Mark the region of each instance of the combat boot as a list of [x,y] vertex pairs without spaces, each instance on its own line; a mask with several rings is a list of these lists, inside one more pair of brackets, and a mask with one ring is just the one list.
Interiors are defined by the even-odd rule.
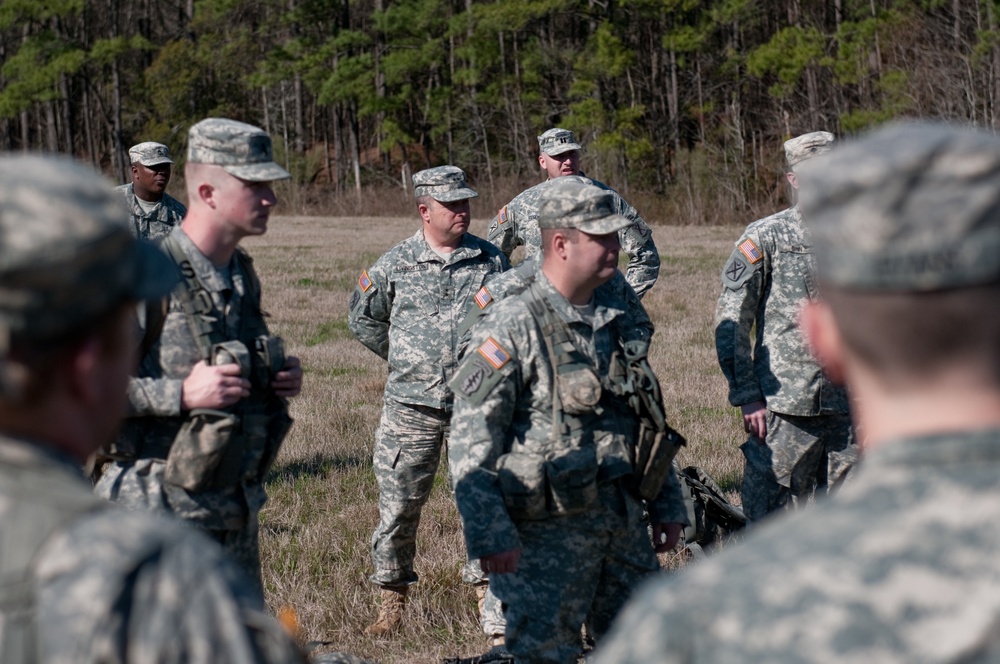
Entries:
[[402,615],[408,590],[408,586],[382,586],[379,591],[380,601],[379,614],[375,622],[365,629],[365,634],[373,636],[385,635],[399,627],[402,622]]

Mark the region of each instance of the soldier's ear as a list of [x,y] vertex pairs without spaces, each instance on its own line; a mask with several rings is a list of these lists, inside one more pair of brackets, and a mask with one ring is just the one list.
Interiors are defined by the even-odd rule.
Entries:
[[843,339],[832,311],[827,303],[820,301],[807,301],[801,307],[799,313],[799,327],[811,352],[820,364],[830,380],[839,385],[844,385],[844,348]]

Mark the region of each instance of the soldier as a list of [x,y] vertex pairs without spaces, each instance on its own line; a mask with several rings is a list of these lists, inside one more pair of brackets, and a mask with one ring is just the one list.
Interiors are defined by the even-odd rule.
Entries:
[[857,406],[857,423],[865,432],[863,462],[835,496],[788,517],[759,527],[743,542],[671,580],[657,581],[637,596],[594,661],[619,664],[674,662],[935,662],[994,661],[1000,645],[1000,531],[1000,343],[1000,141],[994,135],[941,125],[904,124],[887,127],[815,161],[822,170],[803,190],[801,205],[814,239],[823,300],[805,305],[801,327],[832,378],[845,381]]
[[136,241],[127,230],[125,215],[109,183],[86,168],[60,157],[0,157],[0,318],[0,490],[0,661],[51,663],[141,662],[184,663],[302,662],[300,654],[281,628],[258,609],[251,588],[216,545],[176,520],[119,510],[93,495],[79,467],[116,430],[125,407],[126,384],[134,361],[132,314],[136,300],[164,296],[178,279],[172,265],[154,247]]
[[[801,303],[817,298],[811,245],[797,205],[748,225],[722,272],[723,287],[716,312],[716,347],[719,363],[729,383],[729,402],[741,409],[749,440],[740,447],[746,458],[741,500],[744,512],[751,521],[811,499],[817,490],[825,491],[841,480],[856,458],[846,392],[830,382],[810,354],[795,323]],[[785,176],[795,192],[799,185],[796,169],[811,157],[828,151],[835,137],[827,132],[812,132],[785,142],[785,151],[789,170]]]
[[186,207],[167,193],[166,188],[169,183],[174,162],[170,157],[169,148],[165,145],[154,142],[144,142],[130,147],[132,182],[115,188],[122,197],[131,217],[131,230],[136,237],[153,240],[167,236],[181,223],[186,213]]
[[[515,267],[490,278],[473,299],[462,327],[462,333],[470,332],[473,325],[500,300],[524,291],[532,282],[539,267],[540,256],[523,261]],[[478,560],[473,560],[463,567],[463,580],[476,586],[481,624],[490,646],[489,656],[498,659],[508,654],[505,647],[505,623],[500,602],[488,588],[488,577],[482,573]],[[648,342],[653,335],[654,327],[639,299],[620,271],[616,271],[611,280],[596,289],[607,292],[607,297],[617,299],[624,303],[625,309],[632,316],[635,338]],[[575,178],[584,183],[584,178]]]
[[[478,558],[495,594],[503,602],[508,650],[518,662],[571,662],[580,651],[580,625],[586,621],[589,633],[599,640],[635,584],[659,568],[642,517],[643,505],[634,493],[633,463],[639,419],[619,393],[622,384],[614,378],[622,349],[643,366],[647,341],[624,303],[611,290],[599,288],[617,273],[618,231],[631,222],[617,214],[613,194],[596,186],[567,179],[550,187],[538,206],[543,245],[542,266],[526,289],[493,305],[474,328],[468,354],[450,384],[456,395],[450,459],[455,496],[462,519],[469,558]],[[649,509],[658,552],[674,547],[686,516],[677,481],[668,461],[650,493]]]
[[249,255],[237,245],[243,237],[265,234],[269,215],[277,200],[269,183],[291,176],[273,161],[270,137],[260,128],[232,120],[209,118],[190,128],[185,174],[191,208],[182,225],[163,241],[164,250],[185,277],[172,293],[162,331],[142,358],[138,375],[129,385],[130,412],[111,456],[115,458],[95,486],[98,494],[125,506],[173,513],[204,530],[235,558],[255,582],[262,602],[257,516],[267,497],[262,483],[291,424],[285,399],[299,394],[303,375],[297,358],[284,355],[281,339],[270,335],[261,308],[261,288]]
[[[583,177],[580,167],[580,145],[571,131],[553,127],[537,137],[540,151],[538,159],[541,168],[546,174],[547,180],[524,191],[501,209],[489,225],[488,240],[501,248],[508,258],[517,246],[524,245],[527,259],[541,252],[541,237],[538,224],[538,205],[550,182],[562,177],[573,176]],[[617,213],[629,220],[630,224],[619,231],[620,246],[630,258],[625,272],[627,281],[641,298],[657,281],[660,265],[660,257],[653,240],[651,229],[635,209],[615,191],[599,181],[584,178],[590,183],[612,193]]]
[[361,274],[349,304],[349,327],[362,344],[389,362],[384,406],[376,437],[373,462],[379,487],[380,522],[372,536],[372,559],[375,570],[370,579],[377,587],[381,601],[379,616],[365,631],[378,636],[399,627],[409,586],[419,580],[413,568],[416,536],[421,510],[428,497],[448,433],[453,397],[446,384],[453,374],[461,351],[459,328],[471,301],[489,275],[509,268],[508,260],[491,244],[467,232],[470,219],[470,199],[479,195],[467,185],[464,172],[455,166],[443,166],[414,173],[412,180],[422,227],[410,238],[399,243]]

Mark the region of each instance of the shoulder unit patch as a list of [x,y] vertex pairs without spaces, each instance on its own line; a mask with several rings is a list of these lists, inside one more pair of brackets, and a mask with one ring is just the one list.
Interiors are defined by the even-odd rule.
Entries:
[[363,270],[358,280],[358,284],[362,291],[365,292],[371,287],[373,282],[369,277],[366,270]]
[[510,354],[506,351],[491,337],[484,341],[476,351],[484,358],[496,369],[502,368],[510,359]]
[[498,223],[501,225],[507,222],[508,220],[507,210],[507,206],[505,206],[499,210],[497,216]]

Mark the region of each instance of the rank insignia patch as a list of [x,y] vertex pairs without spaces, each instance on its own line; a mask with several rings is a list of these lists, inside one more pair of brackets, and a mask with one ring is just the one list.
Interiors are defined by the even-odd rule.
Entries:
[[372,282],[368,275],[365,269],[361,274],[358,280],[358,283],[363,292],[365,292],[372,286]]
[[498,211],[497,218],[498,222],[502,225],[508,221],[507,210],[506,206]]
[[494,368],[499,369],[503,367],[510,359],[510,355],[490,336],[476,351],[485,358]]
[[748,239],[738,245],[738,247],[751,264],[755,264],[762,259],[762,254],[759,249],[749,237]]
[[493,298],[485,286],[480,288],[478,292],[475,294],[474,299],[478,306],[483,309],[493,301]]

